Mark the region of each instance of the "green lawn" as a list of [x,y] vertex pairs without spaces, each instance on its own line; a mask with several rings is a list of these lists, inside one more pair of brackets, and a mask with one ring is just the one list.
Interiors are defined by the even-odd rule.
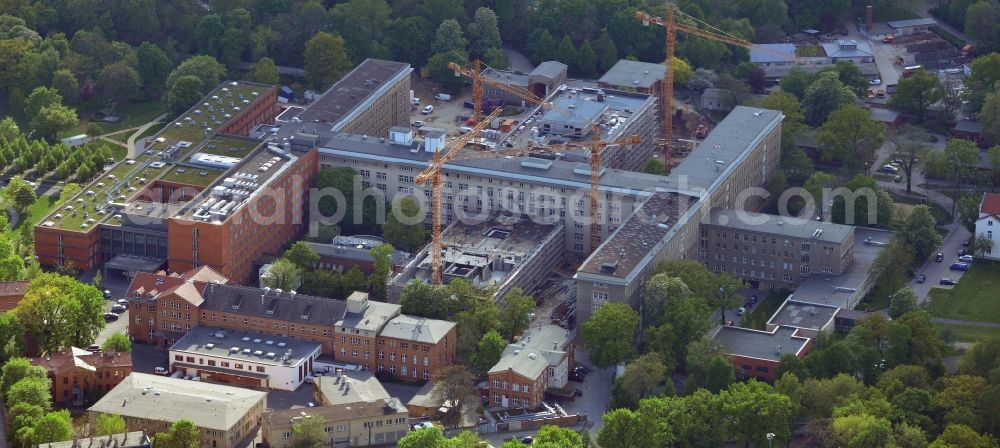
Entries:
[[[204,187],[210,184],[226,171],[203,168],[196,168],[177,166],[163,176],[160,180]],[[182,169],[185,172],[177,172]],[[204,175],[201,173],[207,173]]]
[[945,318],[964,320],[994,322],[1000,323],[1000,309],[997,292],[1000,288],[1000,264],[979,261],[972,264],[971,270],[962,277],[957,286],[950,290],[938,288],[931,288],[928,310],[935,316]]
[[[114,113],[114,115],[121,117],[121,121],[117,123],[107,123],[98,121],[96,118],[92,119],[93,123],[98,124],[103,129],[104,133],[108,133],[140,126],[152,120],[167,111],[166,105],[165,101],[154,100],[144,102],[128,103],[119,107]],[[59,137],[62,138],[85,133],[81,124],[72,128],[59,133]]]
[[956,341],[961,342],[974,342],[991,337],[1000,336],[1000,328],[946,324],[934,323],[935,327],[939,330],[949,330]]

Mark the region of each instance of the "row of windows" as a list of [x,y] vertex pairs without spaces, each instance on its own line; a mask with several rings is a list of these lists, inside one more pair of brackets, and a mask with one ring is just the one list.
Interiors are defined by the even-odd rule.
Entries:
[[[419,369],[415,367],[409,369],[406,365],[402,365],[399,370],[400,376],[410,376],[413,378],[417,378],[420,373]],[[429,369],[425,368],[422,371],[422,379],[430,379],[430,373]],[[392,375],[396,375],[397,369],[395,365],[389,365],[388,370]],[[382,363],[377,363],[377,372],[384,372],[386,369]]]

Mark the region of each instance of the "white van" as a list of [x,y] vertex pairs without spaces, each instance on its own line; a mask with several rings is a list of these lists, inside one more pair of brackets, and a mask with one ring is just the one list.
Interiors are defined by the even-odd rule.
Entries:
[[154,374],[163,376],[167,374],[168,370],[166,368],[162,367],[155,367],[154,370]]
[[473,128],[472,127],[464,126],[459,128],[459,132],[463,135],[468,133],[472,131]]
[[440,101],[449,101],[452,99],[451,95],[443,93],[437,93],[434,98]]

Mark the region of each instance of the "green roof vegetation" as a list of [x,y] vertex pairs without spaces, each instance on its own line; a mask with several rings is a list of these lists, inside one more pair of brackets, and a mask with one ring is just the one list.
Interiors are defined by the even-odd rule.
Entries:
[[225,172],[224,170],[203,168],[194,168],[186,166],[181,166],[177,165],[172,169],[159,180],[195,186],[205,187],[212,183]]
[[826,53],[822,47],[817,45],[804,45],[802,46],[797,46],[795,50],[796,56],[801,57],[825,57]]
[[252,152],[255,148],[261,144],[260,141],[229,137],[230,136],[217,135],[207,141],[205,145],[200,148],[198,152],[209,154],[239,158],[243,158]]

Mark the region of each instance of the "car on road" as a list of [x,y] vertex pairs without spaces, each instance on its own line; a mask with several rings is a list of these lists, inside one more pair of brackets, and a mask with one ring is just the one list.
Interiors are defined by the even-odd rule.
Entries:
[[124,305],[116,304],[111,307],[111,311],[114,313],[119,313],[119,314],[124,312],[128,309]]
[[304,380],[306,383],[310,384],[314,383],[314,377],[312,376],[307,376]]
[[925,283],[927,276],[924,274],[919,274],[916,279],[916,283],[921,284]]
[[971,255],[966,254],[959,257],[959,261],[966,263],[970,263],[973,262],[973,256]]
[[895,175],[892,182],[899,183],[903,182],[903,176],[901,175]]
[[882,80],[878,78],[877,78],[870,80],[870,85],[875,86],[880,85],[882,82]]
[[889,174],[898,174],[899,170],[899,168],[889,164],[885,165],[884,165],[877,170],[879,172]]
[[444,101],[449,101],[452,99],[451,95],[443,93],[439,93],[434,96],[435,100]]
[[939,282],[940,285],[957,285],[957,281],[953,279],[949,278],[942,278]]
[[935,257],[935,262],[942,262],[944,258],[943,254],[941,253],[937,253]]
[[969,266],[968,263],[960,262],[955,262],[951,264],[949,268],[950,270],[967,271]]
[[742,315],[747,312],[747,308],[742,306],[737,309],[737,313],[738,315]]
[[316,403],[312,402],[309,402],[307,403],[308,407],[316,407]]
[[119,317],[117,314],[110,312],[104,314],[104,318],[106,322],[110,322],[117,321]]
[[581,372],[576,370],[571,370],[568,375],[568,379],[571,381],[578,382],[583,382],[585,379],[585,374]]
[[427,428],[433,428],[434,426],[432,422],[426,421],[414,424],[410,427],[414,430],[417,430]]
[[531,436],[525,436],[520,439],[520,441],[522,444],[529,445],[533,443],[533,437]]
[[166,368],[162,367],[155,367],[154,370],[154,374],[163,376],[167,375],[168,370]]
[[962,244],[963,247],[968,247],[970,245],[970,241],[968,240],[964,240]]
[[433,105],[427,105],[421,110],[422,114],[427,115],[433,112],[434,108]]
[[421,127],[425,126],[426,123],[424,121],[420,120],[415,120],[417,121],[412,122],[412,126],[415,127]]
[[103,289],[103,297],[106,299],[110,299],[112,296],[112,294],[110,290],[105,289],[104,291]]
[[129,300],[127,299],[123,298],[117,300],[116,303],[127,307],[129,303]]
[[966,255],[967,251],[963,248],[958,250],[957,255],[960,256]]

